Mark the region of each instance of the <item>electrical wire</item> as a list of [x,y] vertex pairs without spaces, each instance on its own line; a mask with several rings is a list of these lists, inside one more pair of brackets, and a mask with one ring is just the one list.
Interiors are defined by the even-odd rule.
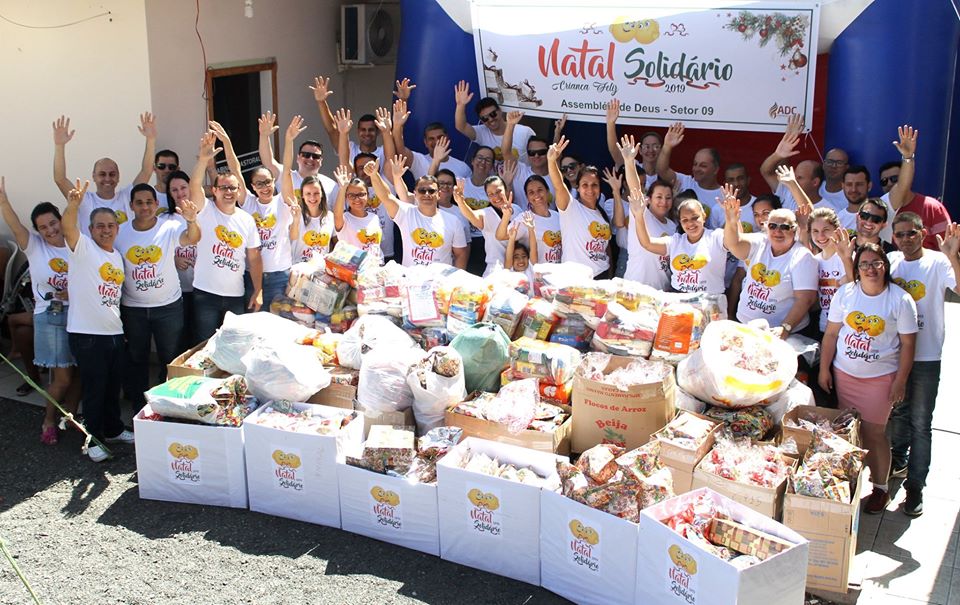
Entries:
[[95,15],[59,25],[29,25],[15,21],[1,14],[0,15],[0,19],[16,26],[31,29],[56,29],[68,27],[106,16],[112,15],[112,11],[106,11]]
[[[207,60],[205,50],[205,46],[199,30],[200,10],[200,0],[196,0],[195,31],[201,48],[202,58],[202,70],[203,78],[201,98],[206,102],[208,100],[206,88],[206,80]],[[204,126],[206,126],[206,119],[204,119]],[[203,114],[206,115],[206,109]]]

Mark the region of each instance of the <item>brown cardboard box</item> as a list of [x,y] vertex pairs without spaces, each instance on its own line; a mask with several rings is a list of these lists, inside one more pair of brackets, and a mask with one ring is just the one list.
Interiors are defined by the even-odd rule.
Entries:
[[689,471],[676,468],[664,462],[663,466],[671,473],[673,482],[673,487],[675,495],[683,494],[693,490],[693,471]]
[[[810,445],[812,440],[812,432],[798,427],[790,427],[786,425],[788,420],[795,421],[799,419],[809,419],[814,416],[826,418],[832,421],[841,414],[843,410],[803,405],[794,408],[785,414],[781,422],[782,426],[781,443],[788,438],[792,438],[796,441],[799,454],[803,456]],[[859,431],[855,431],[853,444],[859,446]]]
[[779,521],[782,513],[783,503],[787,482],[786,477],[776,488],[768,488],[750,484],[744,484],[721,477],[703,469],[699,464],[693,474],[693,489],[708,487],[725,496],[775,520]]
[[167,366],[167,379],[172,378],[186,376],[207,376],[221,378],[229,376],[227,372],[215,367],[207,371],[185,367],[183,364],[195,353],[203,348],[206,344],[207,340],[204,341],[173,359]]
[[306,403],[320,404],[345,409],[354,409],[354,402],[357,392],[357,383],[359,371],[338,366],[331,366],[327,367],[334,379],[330,385],[311,396]]
[[[464,437],[473,436],[488,440],[515,445],[535,450],[563,455],[568,455],[570,451],[570,435],[572,428],[572,421],[570,417],[552,433],[533,430],[525,430],[516,434],[510,432],[506,425],[457,413],[449,409],[445,413],[445,426],[456,426],[462,428]],[[571,412],[569,406],[559,406],[567,412]]]
[[[573,395],[573,418],[571,448],[573,452],[582,452],[600,443],[612,443],[630,450],[647,443],[651,435],[665,426],[675,415],[676,387],[673,369],[661,382],[632,386],[626,391],[621,391],[612,385],[593,381],[578,375],[574,378]],[[634,358],[613,356],[604,372],[606,374],[620,367],[628,365]]]
[[412,408],[409,408],[401,412],[382,412],[366,409],[355,403],[355,408],[364,415],[364,440],[366,440],[371,426],[382,425],[415,427],[415,420]]
[[704,441],[695,449],[686,448],[679,444],[663,438],[660,430],[653,436],[660,439],[660,459],[663,464],[674,468],[692,473],[695,468],[706,454],[713,448],[717,430],[721,427],[721,423],[705,416],[687,411],[681,411],[677,414],[690,414],[707,421],[714,425]]

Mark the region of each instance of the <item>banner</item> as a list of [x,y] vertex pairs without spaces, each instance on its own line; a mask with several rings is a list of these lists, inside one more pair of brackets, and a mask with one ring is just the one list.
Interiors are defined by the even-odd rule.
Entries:
[[527,0],[509,4],[501,0],[474,0],[472,17],[481,95],[493,97],[506,111],[521,110],[530,115],[557,118],[566,113],[573,120],[603,122],[611,98],[620,100],[620,122],[665,127],[678,120],[693,128],[782,132],[790,116],[802,113],[809,130],[813,106],[819,4],[804,1],[728,3],[721,9],[718,3],[683,2],[681,6],[670,6],[666,0],[624,3],[608,0],[595,3]]

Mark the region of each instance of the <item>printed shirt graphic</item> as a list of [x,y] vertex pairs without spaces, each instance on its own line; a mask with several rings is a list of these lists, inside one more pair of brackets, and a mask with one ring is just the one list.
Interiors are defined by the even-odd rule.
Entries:
[[243,275],[246,265],[246,249],[260,247],[259,235],[253,217],[237,207],[232,214],[225,214],[217,208],[214,201],[208,200],[196,219],[202,235],[197,247],[197,257],[194,276],[194,288],[222,296],[242,296],[244,291]]
[[333,213],[328,211],[324,216],[311,217],[306,225],[301,225],[299,238],[294,244],[293,263],[308,261],[317,256],[325,255],[330,252],[334,229]]
[[166,220],[158,220],[154,227],[146,231],[138,231],[131,225],[120,233],[116,239],[115,248],[123,255],[125,275],[122,304],[131,307],[156,307],[173,303],[181,297],[180,283],[175,264],[175,252],[181,235],[187,226],[176,221]]
[[345,210],[343,221],[343,228],[337,232],[337,239],[381,256],[382,252],[380,248],[383,235],[378,214],[367,214],[363,217],[358,217]]
[[944,309],[945,290],[956,286],[955,276],[948,259],[943,253],[924,249],[920,259],[913,261],[904,260],[902,251],[892,252],[888,257],[890,261],[893,280],[911,296],[917,306],[918,316],[918,331],[915,357],[915,361],[940,361],[945,334]]
[[598,210],[589,209],[579,202],[571,199],[566,209],[559,212],[559,217],[563,240],[562,261],[579,263],[590,268],[595,276],[610,268],[609,246],[612,235],[611,228]]
[[70,251],[68,260],[68,291],[73,311],[67,315],[67,332],[74,333],[100,335],[114,335],[123,333],[119,307],[124,276],[122,255],[115,249],[111,252],[104,251],[88,236],[81,234],[74,249]]
[[431,217],[424,215],[415,205],[401,204],[395,217],[396,222],[401,230],[403,246],[403,266],[427,265],[437,262],[453,265],[452,248],[463,248],[467,246],[462,229],[439,210]]
[[[464,183],[464,191],[463,193],[467,206],[475,210],[479,210],[490,206],[489,200],[482,185],[474,185],[468,177]],[[480,230],[471,225],[471,234],[474,239],[483,236]]]
[[121,231],[126,228],[128,220],[132,218],[130,207],[132,185],[116,188],[114,199],[106,200],[97,195],[95,191],[87,191],[78,210],[78,222],[83,230],[89,225],[91,212],[98,208],[105,207],[114,211]]
[[[534,230],[537,240],[537,258],[530,264],[541,263],[560,263],[562,258],[562,240],[559,213],[554,210],[549,210],[549,216],[545,217],[532,213],[534,221]],[[514,215],[511,224],[519,225],[517,240],[529,247],[527,227],[523,224],[521,215]]]
[[[501,217],[492,206],[488,205],[482,209],[483,220],[484,222],[482,232],[484,239],[484,248],[486,267],[484,276],[488,275],[495,267],[498,262],[502,265],[504,264],[506,247],[506,241],[501,241],[496,238],[496,231],[498,226],[501,221]],[[521,212],[520,208],[515,204],[513,206],[513,215],[516,216]]]
[[[651,253],[641,246],[636,231],[635,219],[631,214],[627,228],[628,258],[624,279],[636,281],[661,290],[666,290],[669,283],[668,271],[669,265],[669,257]],[[644,212],[645,227],[650,238],[658,238],[677,234],[677,224],[668,219],[662,224],[648,208]]]
[[[746,270],[737,312],[737,319],[744,323],[760,318],[766,319],[771,328],[781,325],[791,310],[795,301],[795,291],[817,291],[817,262],[808,249],[798,241],[786,252],[775,257],[766,234],[750,235],[750,252],[745,262]],[[801,329],[809,323],[808,313],[794,326],[795,330]]]
[[292,217],[287,206],[282,200],[280,195],[275,195],[268,204],[263,204],[256,195],[247,193],[242,209],[250,214],[256,225],[261,244],[260,248],[264,272],[284,271],[290,268],[292,261],[292,251],[289,231],[292,221]]
[[893,283],[875,297],[865,294],[858,283],[848,283],[841,287],[834,296],[829,313],[829,321],[841,324],[836,347],[836,354],[833,365],[841,371],[859,378],[870,378],[894,373],[898,368],[899,334],[909,334],[918,332],[916,306],[910,295]]
[[[51,302],[44,297],[53,295],[58,292],[67,293],[68,286],[69,250],[66,246],[60,248],[49,245],[43,237],[34,233],[30,233],[28,243],[24,252],[28,259],[30,276],[35,300],[34,315],[45,313]],[[69,301],[63,301],[63,305],[67,305]]]
[[[503,158],[501,147],[502,143],[502,135],[495,135],[485,124],[478,124],[473,126],[476,134],[475,143],[478,145],[488,146],[494,150],[496,165],[497,169],[502,164]],[[529,163],[526,151],[529,138],[535,134],[531,128],[522,124],[517,124],[514,129],[513,142],[513,146],[514,158],[526,164]]]
[[[177,245],[174,253],[176,259],[185,259],[189,266],[183,270],[177,269],[181,292],[188,293],[193,291],[193,285],[194,267],[196,263],[197,253],[197,245],[181,246]],[[187,222],[179,215],[172,215],[166,214],[161,216],[161,220],[175,221],[182,225],[183,230],[187,228]]]
[[685,233],[673,234],[668,241],[667,248],[671,271],[671,284],[674,290],[687,293],[704,292],[711,294],[723,294],[725,290],[724,280],[727,252],[723,245],[723,230],[705,230],[699,241],[695,244],[690,243]]
[[818,303],[820,310],[819,328],[820,332],[824,332],[827,326],[828,314],[832,299],[845,276],[845,271],[841,257],[837,254],[832,255],[829,259],[824,259],[822,253],[814,256],[818,263]]

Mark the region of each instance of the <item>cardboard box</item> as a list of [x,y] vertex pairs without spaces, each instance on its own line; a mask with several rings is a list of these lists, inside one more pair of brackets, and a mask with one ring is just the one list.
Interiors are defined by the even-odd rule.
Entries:
[[136,458],[140,498],[146,499],[242,508],[247,508],[247,488],[244,457],[244,438],[242,427],[218,426],[147,420],[146,416],[154,413],[147,403],[134,418],[134,429],[136,433]]
[[467,437],[438,462],[438,496],[441,558],[536,585],[540,585],[540,487],[467,471],[457,465],[468,451],[485,454],[498,460],[501,464],[510,463],[531,468],[539,475],[558,482],[556,463],[561,457],[516,446],[471,437]]
[[365,408],[356,401],[354,403],[354,408],[364,416],[364,428],[363,439],[366,440],[370,430],[370,427],[379,425],[416,427],[414,414],[411,407],[401,412],[379,412]]
[[[573,452],[582,452],[600,443],[614,443],[630,450],[647,443],[651,435],[667,424],[675,415],[676,386],[672,367],[669,374],[661,381],[649,384],[632,386],[626,391],[621,391],[614,386],[590,380],[579,375],[575,376],[573,391],[573,418],[571,447]],[[634,358],[612,356],[604,374],[629,364]]]
[[355,409],[354,402],[356,398],[359,370],[338,366],[325,366],[332,376],[332,380],[329,386],[312,395],[306,402],[316,404],[345,409]]
[[[794,421],[816,417],[825,418],[832,421],[843,413],[843,410],[804,405],[800,405],[787,412],[781,421],[782,431],[780,438],[780,443],[789,438],[796,440],[798,452],[802,458],[812,442],[812,431],[796,427],[786,426],[787,420]],[[855,437],[852,444],[859,446],[859,431],[855,431]]]
[[693,490],[707,486],[716,492],[774,520],[779,520],[782,513],[783,501],[787,483],[786,477],[775,488],[770,488],[741,483],[721,477],[703,469],[702,465],[698,465],[693,474]]
[[402,478],[384,475],[361,468],[339,463],[337,467],[340,499],[341,526],[344,530],[433,555],[439,555],[439,528],[437,490],[436,484],[411,483]]
[[[454,426],[462,428],[464,437],[471,436],[498,442],[511,444],[539,451],[564,455],[569,455],[570,449],[570,436],[573,420],[569,417],[552,432],[547,432],[532,430],[525,430],[518,433],[511,433],[506,425],[457,413],[448,408],[445,413],[444,422],[445,426]],[[571,410],[570,406],[559,406],[569,413]]]
[[671,473],[673,484],[674,494],[679,495],[691,491],[693,488],[693,471],[690,471],[676,468],[662,461],[663,466]]
[[848,591],[849,576],[855,552],[860,518],[860,505],[863,473],[857,479],[850,503],[845,503],[797,495],[788,490],[784,503],[784,524],[798,532],[810,541],[810,552],[807,571],[807,586],[843,593]]
[[185,376],[197,376],[226,377],[230,374],[216,367],[205,371],[200,369],[190,368],[183,365],[193,354],[202,349],[206,345],[207,340],[204,341],[173,359],[167,366],[167,379],[171,378]]
[[[246,418],[243,425],[250,510],[282,517],[340,528],[340,514],[337,465],[348,448],[360,443],[363,427],[362,415],[350,411],[353,418],[346,427],[328,435],[291,432],[256,424],[255,420],[268,406],[264,406]],[[345,410],[303,403],[294,403],[294,407],[299,411],[311,410],[313,414],[328,418],[344,416]]]
[[597,510],[548,490],[541,490],[540,511],[540,544],[541,586],[576,603],[604,605],[615,603],[634,603],[636,587],[636,563],[639,524]]
[[[691,605],[797,605],[804,602],[809,544],[803,536],[781,524],[709,489],[700,489],[681,495],[642,510],[638,543],[636,603]],[[727,510],[734,521],[792,543],[792,547],[753,566],[741,570],[706,551],[669,528],[661,521],[676,514],[703,494]]]
[[707,421],[714,425],[712,430],[708,434],[706,438],[696,449],[685,447],[679,443],[664,438],[662,430],[657,432],[654,437],[660,440],[660,456],[661,462],[676,469],[692,472],[706,454],[712,449],[715,442],[716,432],[721,428],[721,423],[705,416],[687,411],[679,411],[678,416],[682,414],[689,414]]

